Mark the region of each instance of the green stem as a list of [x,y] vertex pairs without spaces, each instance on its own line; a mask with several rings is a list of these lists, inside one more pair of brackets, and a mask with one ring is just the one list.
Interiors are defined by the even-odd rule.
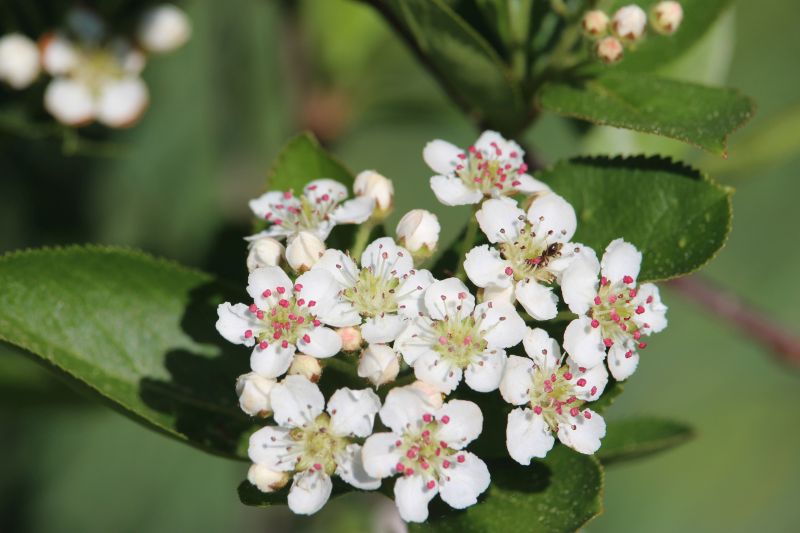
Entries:
[[466,278],[466,273],[464,269],[464,260],[466,255],[472,248],[474,246],[477,235],[478,225],[476,214],[481,204],[476,204],[470,217],[467,224],[466,232],[459,251],[459,264],[455,276],[464,282]]
[[372,219],[370,219],[360,225],[355,236],[351,250],[351,255],[354,260],[358,261],[365,248],[367,245],[370,236],[376,224]]

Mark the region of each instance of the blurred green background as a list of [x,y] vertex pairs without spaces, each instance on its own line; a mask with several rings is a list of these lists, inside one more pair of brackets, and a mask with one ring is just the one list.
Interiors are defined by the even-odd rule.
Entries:
[[[153,58],[145,73],[152,95],[151,106],[139,126],[125,132],[86,131],[92,142],[64,145],[57,130],[30,130],[7,118],[18,95],[0,88],[0,251],[77,242],[95,242],[134,246],[241,281],[245,279],[243,240],[250,222],[246,201],[263,191],[266,169],[286,138],[303,127],[311,128],[355,171],[373,167],[396,181],[397,205],[392,224],[410,207],[436,209],[443,217],[443,241],[455,238],[453,223],[468,211],[438,208],[426,185],[429,173],[421,159],[421,147],[433,137],[468,144],[477,133],[388,29],[366,6],[344,0],[310,0],[294,3],[232,0],[184,2],[195,29],[189,45],[170,56]],[[671,328],[652,342],[639,371],[608,415],[653,414],[691,422],[699,432],[694,442],[656,457],[607,469],[605,514],[585,527],[586,532],[797,531],[800,518],[800,391],[797,372],[776,362],[766,349],[667,289]],[[147,430],[100,405],[79,397],[27,359],[0,345],[0,531],[60,532],[287,531],[366,531],[378,527],[364,510],[389,501],[363,495],[337,500],[312,520],[293,517],[284,509],[249,509],[239,504],[235,490],[247,466],[208,456]],[[799,4],[794,0],[739,0],[690,54],[663,69],[683,78],[737,87],[758,100],[758,118],[733,137],[727,162],[669,141],[600,128],[584,131],[561,119],[546,115],[525,137],[547,163],[577,153],[667,152],[709,170],[719,181],[736,187],[734,229],[727,247],[703,273],[714,282],[737,293],[778,322],[793,327],[800,319],[800,248],[791,241],[800,189],[800,68]]]

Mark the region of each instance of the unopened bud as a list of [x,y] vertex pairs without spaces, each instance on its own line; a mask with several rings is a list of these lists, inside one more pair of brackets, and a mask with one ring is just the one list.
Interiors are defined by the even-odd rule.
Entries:
[[437,216],[425,209],[414,209],[405,214],[398,223],[396,230],[398,243],[410,251],[416,260],[421,260],[431,256],[437,245],[441,228]]
[[637,41],[643,36],[647,22],[647,16],[643,9],[637,5],[632,4],[623,7],[616,11],[612,20],[612,27],[615,34],[624,41],[631,42]]
[[289,472],[282,472],[274,471],[261,464],[252,464],[248,471],[247,478],[249,482],[255,486],[261,491],[267,493],[276,491],[284,487],[289,482]]
[[604,11],[597,10],[593,10],[586,12],[582,20],[582,27],[585,34],[591,37],[599,37],[605,34],[608,28],[609,18]]
[[296,354],[288,371],[288,375],[301,375],[313,383],[317,383],[322,375],[322,368],[318,359],[314,357],[302,354]]
[[239,398],[239,403],[242,410],[249,415],[265,418],[271,415],[270,391],[276,383],[276,380],[264,377],[254,372],[239,376],[236,382],[236,392]]
[[0,38],[0,80],[4,81],[14,89],[23,89],[31,84],[39,74],[40,68],[39,50],[35,42],[20,33],[11,33]]
[[376,203],[376,209],[372,217],[377,216],[382,219],[390,212],[393,207],[394,199],[394,189],[393,182],[387,178],[373,170],[367,170],[357,174],[353,187],[354,193],[358,196],[365,196],[373,199]]
[[284,253],[284,246],[278,241],[270,237],[262,237],[252,241],[249,245],[249,251],[246,263],[249,271],[252,272],[253,270],[267,266],[278,266]]
[[319,259],[325,251],[325,245],[323,241],[313,233],[306,231],[301,231],[289,242],[286,248],[286,259],[289,264],[296,272],[301,273],[308,271]]
[[191,24],[185,12],[173,4],[163,4],[149,9],[143,15],[138,30],[138,39],[143,48],[150,52],[162,53],[172,51],[184,45],[191,35]]
[[393,349],[386,345],[380,344],[372,344],[361,353],[357,372],[360,377],[368,379],[376,387],[393,381],[397,377],[400,368],[398,355]]
[[651,23],[653,27],[657,32],[668,36],[678,30],[683,18],[683,10],[681,4],[676,1],[662,1],[655,5],[651,10]]
[[434,409],[438,409],[442,407],[444,399],[444,394],[436,387],[426,382],[417,380],[408,387],[416,393],[429,405]]
[[362,337],[360,328],[356,327],[343,327],[336,330],[342,341],[342,351],[354,351],[360,349],[362,344]]
[[596,42],[595,50],[597,57],[607,64],[612,64],[621,60],[623,56],[623,47],[620,41],[614,37],[606,37]]
[[513,283],[505,288],[501,288],[491,285],[484,288],[479,291],[480,302],[499,301],[507,303],[513,303],[515,296],[515,287]]

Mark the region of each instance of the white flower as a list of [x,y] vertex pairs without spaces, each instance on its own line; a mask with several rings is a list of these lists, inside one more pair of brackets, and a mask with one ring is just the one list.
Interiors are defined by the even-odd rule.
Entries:
[[581,316],[569,323],[564,335],[564,348],[577,363],[589,368],[602,363],[608,348],[608,367],[615,379],[624,380],[635,371],[639,360],[637,349],[645,348],[646,344],[641,337],[659,332],[667,326],[666,312],[667,308],[661,301],[658,289],[654,284],[646,283],[637,287],[636,279],[640,271],[641,254],[634,246],[620,239],[616,239],[607,247],[600,264],[594,256],[586,254],[576,259],[564,272],[561,282],[562,295],[571,310]]
[[582,28],[587,35],[591,37],[598,37],[604,34],[607,30],[609,19],[605,12],[598,10],[590,10],[585,13],[582,19]]
[[29,86],[38,77],[40,70],[39,50],[35,42],[20,33],[11,33],[0,38],[0,80],[4,81],[14,89],[23,89]]
[[410,522],[421,522],[427,519],[429,501],[438,493],[444,502],[456,509],[462,509],[477,503],[477,497],[487,489],[490,481],[489,471],[482,459],[462,449],[481,434],[483,422],[482,414],[477,404],[462,400],[452,400],[439,408],[434,408],[425,402],[422,395],[409,386],[390,390],[380,413],[381,420],[392,431],[372,435],[366,440],[362,451],[364,466],[367,473],[377,478],[384,478],[396,473],[401,475],[394,485],[395,500],[402,518]]
[[275,379],[265,377],[251,371],[250,373],[239,376],[236,382],[236,391],[241,409],[250,416],[258,416],[264,418],[270,416],[272,412],[269,397],[270,391],[276,383]]
[[524,152],[516,142],[505,139],[495,131],[485,131],[476,142],[465,151],[444,140],[434,140],[426,145],[423,152],[423,157],[428,166],[438,174],[430,179],[431,188],[439,201],[446,205],[452,206],[478,203],[485,197],[515,194],[519,192],[527,194],[550,189],[527,173],[527,166],[523,161]]
[[399,358],[395,350],[384,344],[371,344],[361,353],[357,372],[360,377],[368,379],[376,387],[393,381],[397,376],[399,372]]
[[218,308],[217,329],[224,338],[233,343],[254,346],[250,361],[252,370],[266,377],[278,377],[288,370],[296,351],[317,358],[331,357],[341,350],[341,339],[335,331],[326,326],[345,326],[348,319],[338,313],[336,307],[339,288],[334,279],[325,271],[311,271],[298,277],[294,284],[279,267],[266,266],[250,272],[247,291],[254,301],[253,305],[222,303]]
[[365,320],[360,330],[364,340],[369,343],[390,343],[405,328],[406,320],[419,314],[425,289],[435,280],[427,270],[414,270],[411,255],[407,250],[399,246],[388,236],[376,240],[366,247],[361,257],[361,269],[346,253],[333,249],[328,249],[314,266],[312,272],[325,271],[335,278],[340,288],[340,304],[337,311],[351,324],[358,324]]
[[617,38],[609,36],[599,40],[595,46],[595,52],[598,58],[607,64],[612,64],[621,60],[624,54],[624,50],[621,43]]
[[251,272],[257,268],[268,266],[278,266],[284,253],[284,248],[282,244],[275,239],[268,237],[261,237],[250,242],[248,246],[247,268]]
[[415,253],[426,246],[428,252],[432,252],[436,247],[438,243],[441,227],[436,215],[424,209],[414,209],[405,214],[400,220],[396,228],[396,232],[399,243],[413,253]]
[[286,374],[293,375],[300,375],[314,383],[318,382],[322,374],[322,367],[317,358],[311,356],[300,354],[295,355],[289,368]]
[[297,197],[290,191],[271,191],[249,202],[252,212],[258,217],[266,220],[270,225],[266,230],[248,239],[254,239],[266,236],[278,238],[293,236],[304,230],[312,232],[324,241],[336,224],[360,224],[369,219],[375,207],[375,201],[368,197],[359,197],[346,201],[348,191],[341,183],[328,179],[318,179],[307,184],[302,195]]
[[562,364],[560,349],[557,343],[543,329],[529,329],[523,342],[528,357],[510,356],[500,387],[501,396],[512,405],[525,406],[513,410],[508,417],[506,436],[507,448],[511,457],[520,464],[528,465],[533,457],[543,458],[554,444],[554,432],[562,443],[581,453],[590,454],[596,452],[606,431],[605,422],[600,415],[585,407],[585,402],[595,401],[602,393],[608,379],[607,370],[601,365],[589,370],[579,366],[569,358]]
[[511,304],[504,302],[486,302],[475,306],[475,299],[464,284],[455,277],[435,282],[426,290],[420,316],[413,320],[397,339],[394,346],[414,369],[417,379],[430,383],[445,393],[453,392],[464,376],[468,386],[479,392],[490,392],[498,387],[506,360],[505,348],[516,345],[523,337],[525,330],[525,323]]
[[631,4],[618,9],[612,17],[612,27],[615,34],[624,41],[632,42],[638,40],[643,36],[646,26],[647,20],[647,16],[643,9],[637,5]]
[[290,238],[285,253],[287,262],[296,272],[301,273],[308,271],[320,258],[326,250],[324,242],[315,234],[309,231],[300,231],[298,234]]
[[492,199],[486,200],[476,214],[480,227],[494,247],[483,245],[475,247],[465,256],[464,268],[471,281],[479,287],[491,287],[495,289],[504,289],[513,286],[516,299],[535,320],[549,320],[557,315],[557,298],[552,289],[553,284],[559,281],[562,273],[576,255],[582,254],[585,247],[569,242],[576,230],[576,215],[571,205],[555,193],[544,193],[535,198],[526,213],[518,207],[515,201],[509,198]]
[[143,13],[138,30],[138,40],[144,49],[150,52],[162,53],[172,51],[184,45],[188,40],[191,34],[191,25],[185,12],[173,4],[162,4],[148,9]]
[[356,176],[353,188],[354,193],[358,196],[365,196],[373,199],[376,203],[378,210],[385,212],[393,208],[394,188],[392,181],[373,170],[367,170],[361,172]]
[[327,412],[323,412],[325,399],[317,386],[301,376],[288,376],[273,388],[270,395],[276,426],[267,426],[255,432],[250,438],[248,454],[254,463],[274,472],[294,472],[292,485],[288,495],[288,505],[293,512],[300,514],[313,514],[323,507],[330,495],[332,487],[331,476],[335,474],[348,483],[361,490],[374,490],[380,486],[380,480],[368,475],[364,470],[361,458],[361,446],[352,441],[352,437],[366,437],[372,433],[374,418],[381,405],[377,395],[369,389],[355,390],[344,388],[337,390],[328,401]]
[[656,31],[662,34],[669,35],[678,30],[683,18],[683,10],[681,4],[675,1],[661,1],[651,8],[651,23]]

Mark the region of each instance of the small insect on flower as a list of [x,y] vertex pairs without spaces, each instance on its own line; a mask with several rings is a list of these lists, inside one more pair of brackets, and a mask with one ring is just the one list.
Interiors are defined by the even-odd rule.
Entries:
[[[374,490],[380,486],[380,480],[364,471],[361,446],[353,441],[354,437],[363,438],[372,433],[374,418],[381,406],[379,397],[371,389],[353,390],[343,387],[332,394],[325,409],[325,400],[318,387],[302,376],[289,376],[271,389],[270,398],[277,426],[262,427],[250,437],[248,455],[258,468],[253,477],[260,477],[268,481],[281,479],[280,473],[293,473],[293,482],[288,495],[288,507],[297,514],[312,514],[321,509],[330,497],[332,486],[331,476],[337,475],[344,481],[361,490]],[[269,492],[276,489],[268,483],[257,483],[258,479],[249,479],[262,491]],[[259,470],[276,473],[268,476]]]
[[571,310],[580,316],[568,325],[564,334],[564,348],[575,362],[585,367],[590,368],[602,363],[608,349],[608,368],[616,380],[624,380],[635,371],[639,361],[638,351],[646,347],[645,337],[663,330],[667,327],[666,307],[661,301],[658,288],[649,282],[638,286],[636,280],[639,273],[642,255],[633,245],[618,238],[609,244],[600,263],[593,255],[585,254],[575,260],[564,272],[561,282],[562,295]]
[[487,466],[481,459],[463,449],[481,434],[484,417],[476,404],[462,400],[452,400],[437,408],[427,403],[423,394],[413,387],[403,387],[390,390],[380,411],[380,419],[391,431],[372,435],[365,441],[362,453],[365,472],[376,478],[384,478],[396,474],[400,476],[394,487],[395,501],[403,521],[422,522],[428,518],[428,503],[438,493],[444,502],[457,510],[476,504],[478,496],[489,487],[490,476]]

